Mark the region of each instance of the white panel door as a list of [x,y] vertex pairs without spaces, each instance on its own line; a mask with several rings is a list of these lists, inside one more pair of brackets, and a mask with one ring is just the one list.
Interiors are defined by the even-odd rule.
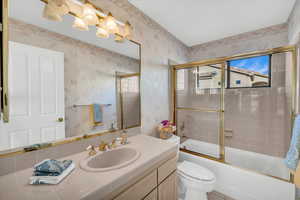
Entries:
[[42,142],[49,142],[57,139],[61,139],[65,138],[65,125],[64,120],[60,122],[59,118],[64,119],[64,55],[63,53],[35,47],[13,42],[9,42],[9,96],[10,102],[9,106],[10,112],[10,119],[9,123],[0,124],[1,138],[0,149],[14,148]]

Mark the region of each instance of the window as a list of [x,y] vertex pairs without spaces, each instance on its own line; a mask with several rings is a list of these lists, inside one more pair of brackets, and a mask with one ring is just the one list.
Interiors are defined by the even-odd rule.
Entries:
[[196,94],[205,94],[208,90],[210,94],[218,94],[218,89],[222,88],[221,87],[221,66],[217,64],[215,65],[211,65],[196,67],[193,71],[193,75],[194,73],[196,83],[195,86],[196,90]]
[[270,87],[271,85],[271,55],[266,55],[264,56],[260,56],[242,59],[228,61],[227,78],[227,88],[241,88],[264,87]]

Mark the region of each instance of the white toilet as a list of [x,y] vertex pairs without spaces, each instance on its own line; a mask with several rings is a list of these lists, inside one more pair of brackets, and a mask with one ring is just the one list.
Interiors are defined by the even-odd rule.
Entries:
[[[214,187],[216,180],[216,178],[214,174],[209,170],[199,165],[192,162],[186,161],[177,164],[178,184],[178,190],[179,194],[178,195],[180,200],[207,200],[207,193],[212,191]],[[178,149],[179,151],[180,139],[178,136],[173,135],[172,137],[167,140],[174,143],[178,144]]]
[[179,182],[178,186],[179,196],[180,197],[184,200],[207,200],[207,193],[212,191],[214,187],[216,180],[216,179],[213,173],[207,169],[197,164],[187,161],[182,161],[184,162],[178,164],[177,166],[177,170]]

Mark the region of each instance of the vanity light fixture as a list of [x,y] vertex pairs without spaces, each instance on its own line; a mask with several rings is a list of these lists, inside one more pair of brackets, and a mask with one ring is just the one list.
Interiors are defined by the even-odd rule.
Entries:
[[129,22],[124,23],[115,19],[110,11],[107,15],[101,9],[97,7],[88,0],[40,0],[45,3],[46,3],[43,14],[44,18],[54,21],[62,21],[62,16],[69,13],[75,17],[73,27],[80,30],[87,31],[89,30],[89,26],[97,26],[96,36],[103,38],[109,38],[110,33],[111,34],[115,35],[115,42],[123,42],[127,39],[130,40],[132,35],[133,29]]

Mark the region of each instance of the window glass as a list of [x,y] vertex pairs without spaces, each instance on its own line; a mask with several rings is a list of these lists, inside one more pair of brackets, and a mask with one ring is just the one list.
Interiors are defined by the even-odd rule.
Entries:
[[264,56],[260,56],[242,59],[228,61],[228,65],[227,78],[228,76],[227,84],[227,88],[237,88],[242,87],[246,88],[253,87],[270,87],[270,55],[266,55]]

